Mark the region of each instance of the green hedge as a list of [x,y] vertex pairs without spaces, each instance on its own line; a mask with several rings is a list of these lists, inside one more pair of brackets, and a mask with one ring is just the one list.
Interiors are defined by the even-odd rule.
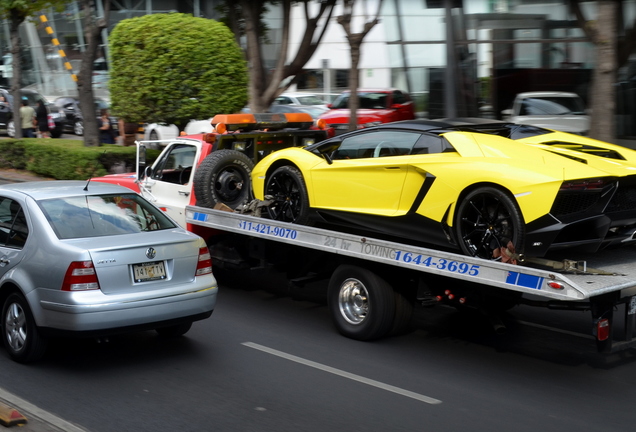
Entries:
[[[2,139],[0,143],[0,169],[8,169],[25,170],[41,176],[61,180],[85,180],[92,177],[102,176],[111,173],[116,166],[125,166],[129,170],[133,170],[136,165],[136,146],[124,147],[116,145],[105,145],[98,147],[85,147],[81,140],[53,139]],[[158,156],[160,152],[157,150],[147,149],[147,164],[151,164]]]

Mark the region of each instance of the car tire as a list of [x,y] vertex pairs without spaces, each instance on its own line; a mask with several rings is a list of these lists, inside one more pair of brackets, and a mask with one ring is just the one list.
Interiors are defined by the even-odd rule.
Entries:
[[46,341],[40,334],[33,317],[27,302],[23,296],[17,293],[11,293],[4,302],[2,310],[2,332],[4,344],[10,357],[14,360],[21,363],[27,363],[35,361],[42,357],[46,349]]
[[179,337],[187,333],[190,329],[192,325],[192,322],[183,323],[171,326],[165,327],[161,327],[154,330],[162,337],[165,338],[174,338]]
[[197,168],[194,179],[194,192],[197,199],[197,205],[212,208],[217,204],[222,203],[233,209],[248,202],[252,198],[251,187],[251,173],[254,165],[251,159],[243,153],[233,150],[216,150],[206,157]]
[[83,136],[84,134],[84,128],[83,121],[81,120],[76,120],[74,123],[73,130],[74,134],[78,136]]
[[278,168],[270,175],[267,177],[265,187],[265,196],[271,196],[274,202],[266,208],[270,219],[305,225],[309,223],[310,208],[307,189],[301,172],[295,167],[286,165]]
[[11,138],[15,138],[15,124],[13,120],[10,120],[7,125],[7,136]]
[[337,329],[343,335],[353,339],[366,341],[380,338],[384,336],[392,329],[395,315],[395,294],[391,286],[379,276],[366,268],[345,264],[338,267],[334,272],[329,282],[328,289],[328,306]]
[[480,187],[467,194],[460,202],[457,210],[455,222],[457,241],[462,251],[466,255],[492,260],[499,255],[493,251],[505,249],[511,241],[516,252],[521,253],[524,247],[525,235],[525,226],[521,212],[515,201],[507,192],[491,187]]
[[61,130],[56,129],[52,129],[51,131],[50,129],[51,138],[59,138],[63,135],[62,134]]
[[157,132],[155,130],[151,130],[149,134],[149,140],[154,141],[159,140],[159,138]]

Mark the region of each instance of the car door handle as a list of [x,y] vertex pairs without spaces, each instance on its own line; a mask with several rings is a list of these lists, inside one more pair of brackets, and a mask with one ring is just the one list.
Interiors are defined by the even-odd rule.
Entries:
[[179,194],[185,196],[189,196],[190,192],[188,191],[178,191]]
[[10,259],[9,261],[8,259],[3,257],[4,258],[0,258],[0,266],[4,266],[10,263]]

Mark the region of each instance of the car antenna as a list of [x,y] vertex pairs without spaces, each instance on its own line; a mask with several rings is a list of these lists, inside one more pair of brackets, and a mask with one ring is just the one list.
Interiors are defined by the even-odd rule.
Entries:
[[86,191],[88,191],[88,187],[91,180],[91,178],[89,178],[83,190]]

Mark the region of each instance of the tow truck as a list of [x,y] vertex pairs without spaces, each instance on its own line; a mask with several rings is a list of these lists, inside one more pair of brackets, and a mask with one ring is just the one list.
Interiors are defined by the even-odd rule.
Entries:
[[249,117],[220,116],[212,121],[215,131],[214,136],[186,136],[169,142],[152,167],[145,167],[145,148],[156,142],[137,142],[137,172],[92,179],[125,185],[148,197],[189,230],[205,238],[210,248],[215,267],[229,272],[273,268],[285,273],[291,290],[301,289],[311,282],[324,282],[329,309],[337,330],[346,337],[359,340],[372,340],[405,332],[409,329],[414,307],[452,306],[458,309],[474,309],[489,317],[494,324],[502,312],[522,304],[557,310],[590,311],[592,319],[591,331],[600,353],[610,353],[636,347],[634,336],[636,313],[636,249],[625,247],[570,259],[527,258],[508,251],[509,259],[487,260],[347,231],[339,228],[299,225],[268,219],[266,209],[267,203],[250,199],[248,178],[252,165],[269,152],[290,145],[306,145],[315,140],[325,139],[327,132],[303,117],[275,117],[253,115]]
[[[92,180],[120,184],[136,191],[157,205],[182,226],[187,228],[185,218],[185,206],[191,204],[209,207],[221,202],[234,208],[250,198],[250,176],[253,166],[261,159],[273,151],[292,146],[305,146],[322,140],[333,134],[333,130],[328,128],[324,120],[315,121],[308,113],[217,114],[212,119],[213,132],[179,137],[172,140],[151,140],[137,142],[136,173],[112,174]],[[146,165],[146,148],[164,149],[151,167]]]

